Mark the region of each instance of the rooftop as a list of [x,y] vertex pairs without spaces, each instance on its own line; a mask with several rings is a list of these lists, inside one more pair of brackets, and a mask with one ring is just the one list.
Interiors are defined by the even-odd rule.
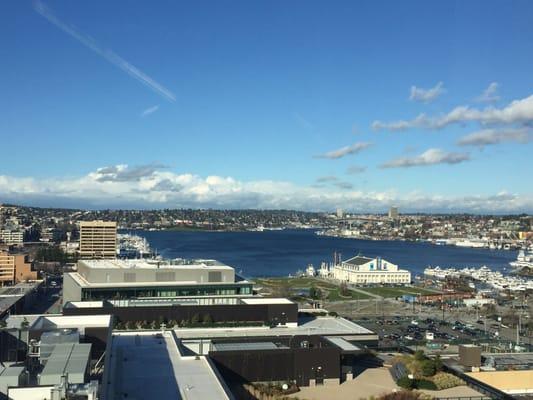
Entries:
[[358,255],[342,262],[346,264],[357,265],[363,265],[373,260],[373,258],[372,258],[361,256]]
[[240,351],[263,350],[267,350],[288,349],[288,346],[279,346],[272,342],[242,342],[240,343],[213,343],[212,346],[213,351]]
[[175,332],[178,337],[183,339],[206,338],[259,337],[283,336],[306,335],[341,336],[348,340],[357,339],[363,336],[369,336],[376,337],[375,333],[344,318],[326,317],[300,317],[298,323],[298,327],[257,327],[235,328],[184,328],[176,329]]
[[174,336],[170,331],[163,334],[156,334],[152,332],[124,333],[114,335],[110,351],[114,365],[110,368],[103,391],[104,397],[109,399],[116,398],[161,399],[186,399],[190,400],[219,399],[230,399],[224,385],[208,360],[204,357],[188,357],[181,355]]
[[98,269],[96,268],[107,269],[113,268],[120,269],[174,269],[178,270],[199,269],[210,269],[219,270],[224,269],[233,270],[233,268],[216,260],[208,259],[179,259],[165,260],[143,259],[113,259],[91,260],[83,260],[79,261],[90,268]]

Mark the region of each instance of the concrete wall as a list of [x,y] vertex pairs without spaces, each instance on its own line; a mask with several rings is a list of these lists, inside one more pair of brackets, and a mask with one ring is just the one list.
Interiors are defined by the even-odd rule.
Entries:
[[81,288],[75,280],[71,276],[69,273],[63,273],[63,304],[70,301],[81,301],[81,296],[82,292]]
[[[89,268],[82,260],[78,264],[78,272],[88,281],[92,283],[113,283],[136,282],[165,282],[163,281],[183,282],[210,283],[209,272],[221,272],[221,280],[212,280],[212,282],[221,283],[233,283],[235,280],[235,273],[233,269],[229,269],[225,267],[218,268],[214,267],[204,268],[184,268],[174,267],[148,268]],[[170,275],[171,278],[164,277]]]

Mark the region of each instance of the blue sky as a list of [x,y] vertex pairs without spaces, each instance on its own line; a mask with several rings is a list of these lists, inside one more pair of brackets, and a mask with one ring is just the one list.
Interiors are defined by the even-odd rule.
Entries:
[[381,211],[393,204],[414,211],[533,212],[533,190],[530,184],[533,111],[533,3],[526,1],[359,2],[277,1],[132,2],[8,1],[0,3],[0,143],[6,147],[0,158],[0,200],[52,206],[113,207],[228,207],[329,209],[340,207],[356,211]]

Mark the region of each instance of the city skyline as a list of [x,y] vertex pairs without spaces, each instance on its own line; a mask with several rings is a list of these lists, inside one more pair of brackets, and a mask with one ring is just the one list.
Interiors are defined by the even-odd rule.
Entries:
[[330,211],[338,207],[354,212],[384,212],[393,204],[405,212],[533,213],[533,193],[529,184],[533,130],[532,27],[529,22],[533,4],[517,1],[511,6],[503,2],[392,3],[306,2],[183,4],[164,2],[150,9],[138,3],[124,7],[118,4],[29,1],[3,3],[0,15],[1,48],[5,55],[0,82],[4,95],[0,98],[2,143],[10,144],[0,159],[0,202],[49,207],[99,208],[249,208]]

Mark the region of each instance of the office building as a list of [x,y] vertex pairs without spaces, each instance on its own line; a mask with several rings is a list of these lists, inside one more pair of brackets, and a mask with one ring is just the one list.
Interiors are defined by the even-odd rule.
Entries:
[[11,285],[28,280],[33,280],[37,279],[37,273],[31,270],[31,263],[28,262],[26,254],[11,254],[9,251],[0,251],[0,286]]
[[84,221],[80,222],[80,258],[85,259],[111,259],[116,257],[117,241],[117,223],[113,221],[98,221]]
[[409,284],[411,281],[411,274],[408,270],[399,269],[398,265],[393,264],[379,257],[374,258],[370,258],[359,255],[333,266],[333,277],[338,280],[359,285],[380,284],[388,284],[392,285],[401,284]]
[[398,207],[393,207],[395,206],[391,207],[390,208],[388,213],[388,217],[391,219],[395,220],[399,218],[399,216]]
[[230,304],[235,298],[251,296],[253,284],[237,276],[233,268],[215,260],[187,260],[183,259],[165,260],[142,259],[138,260],[116,260],[80,260],[77,265],[77,272],[64,273],[63,292],[64,305],[68,302],[102,300],[124,300],[133,299],[142,300],[168,298],[190,298],[195,299],[202,304]]

